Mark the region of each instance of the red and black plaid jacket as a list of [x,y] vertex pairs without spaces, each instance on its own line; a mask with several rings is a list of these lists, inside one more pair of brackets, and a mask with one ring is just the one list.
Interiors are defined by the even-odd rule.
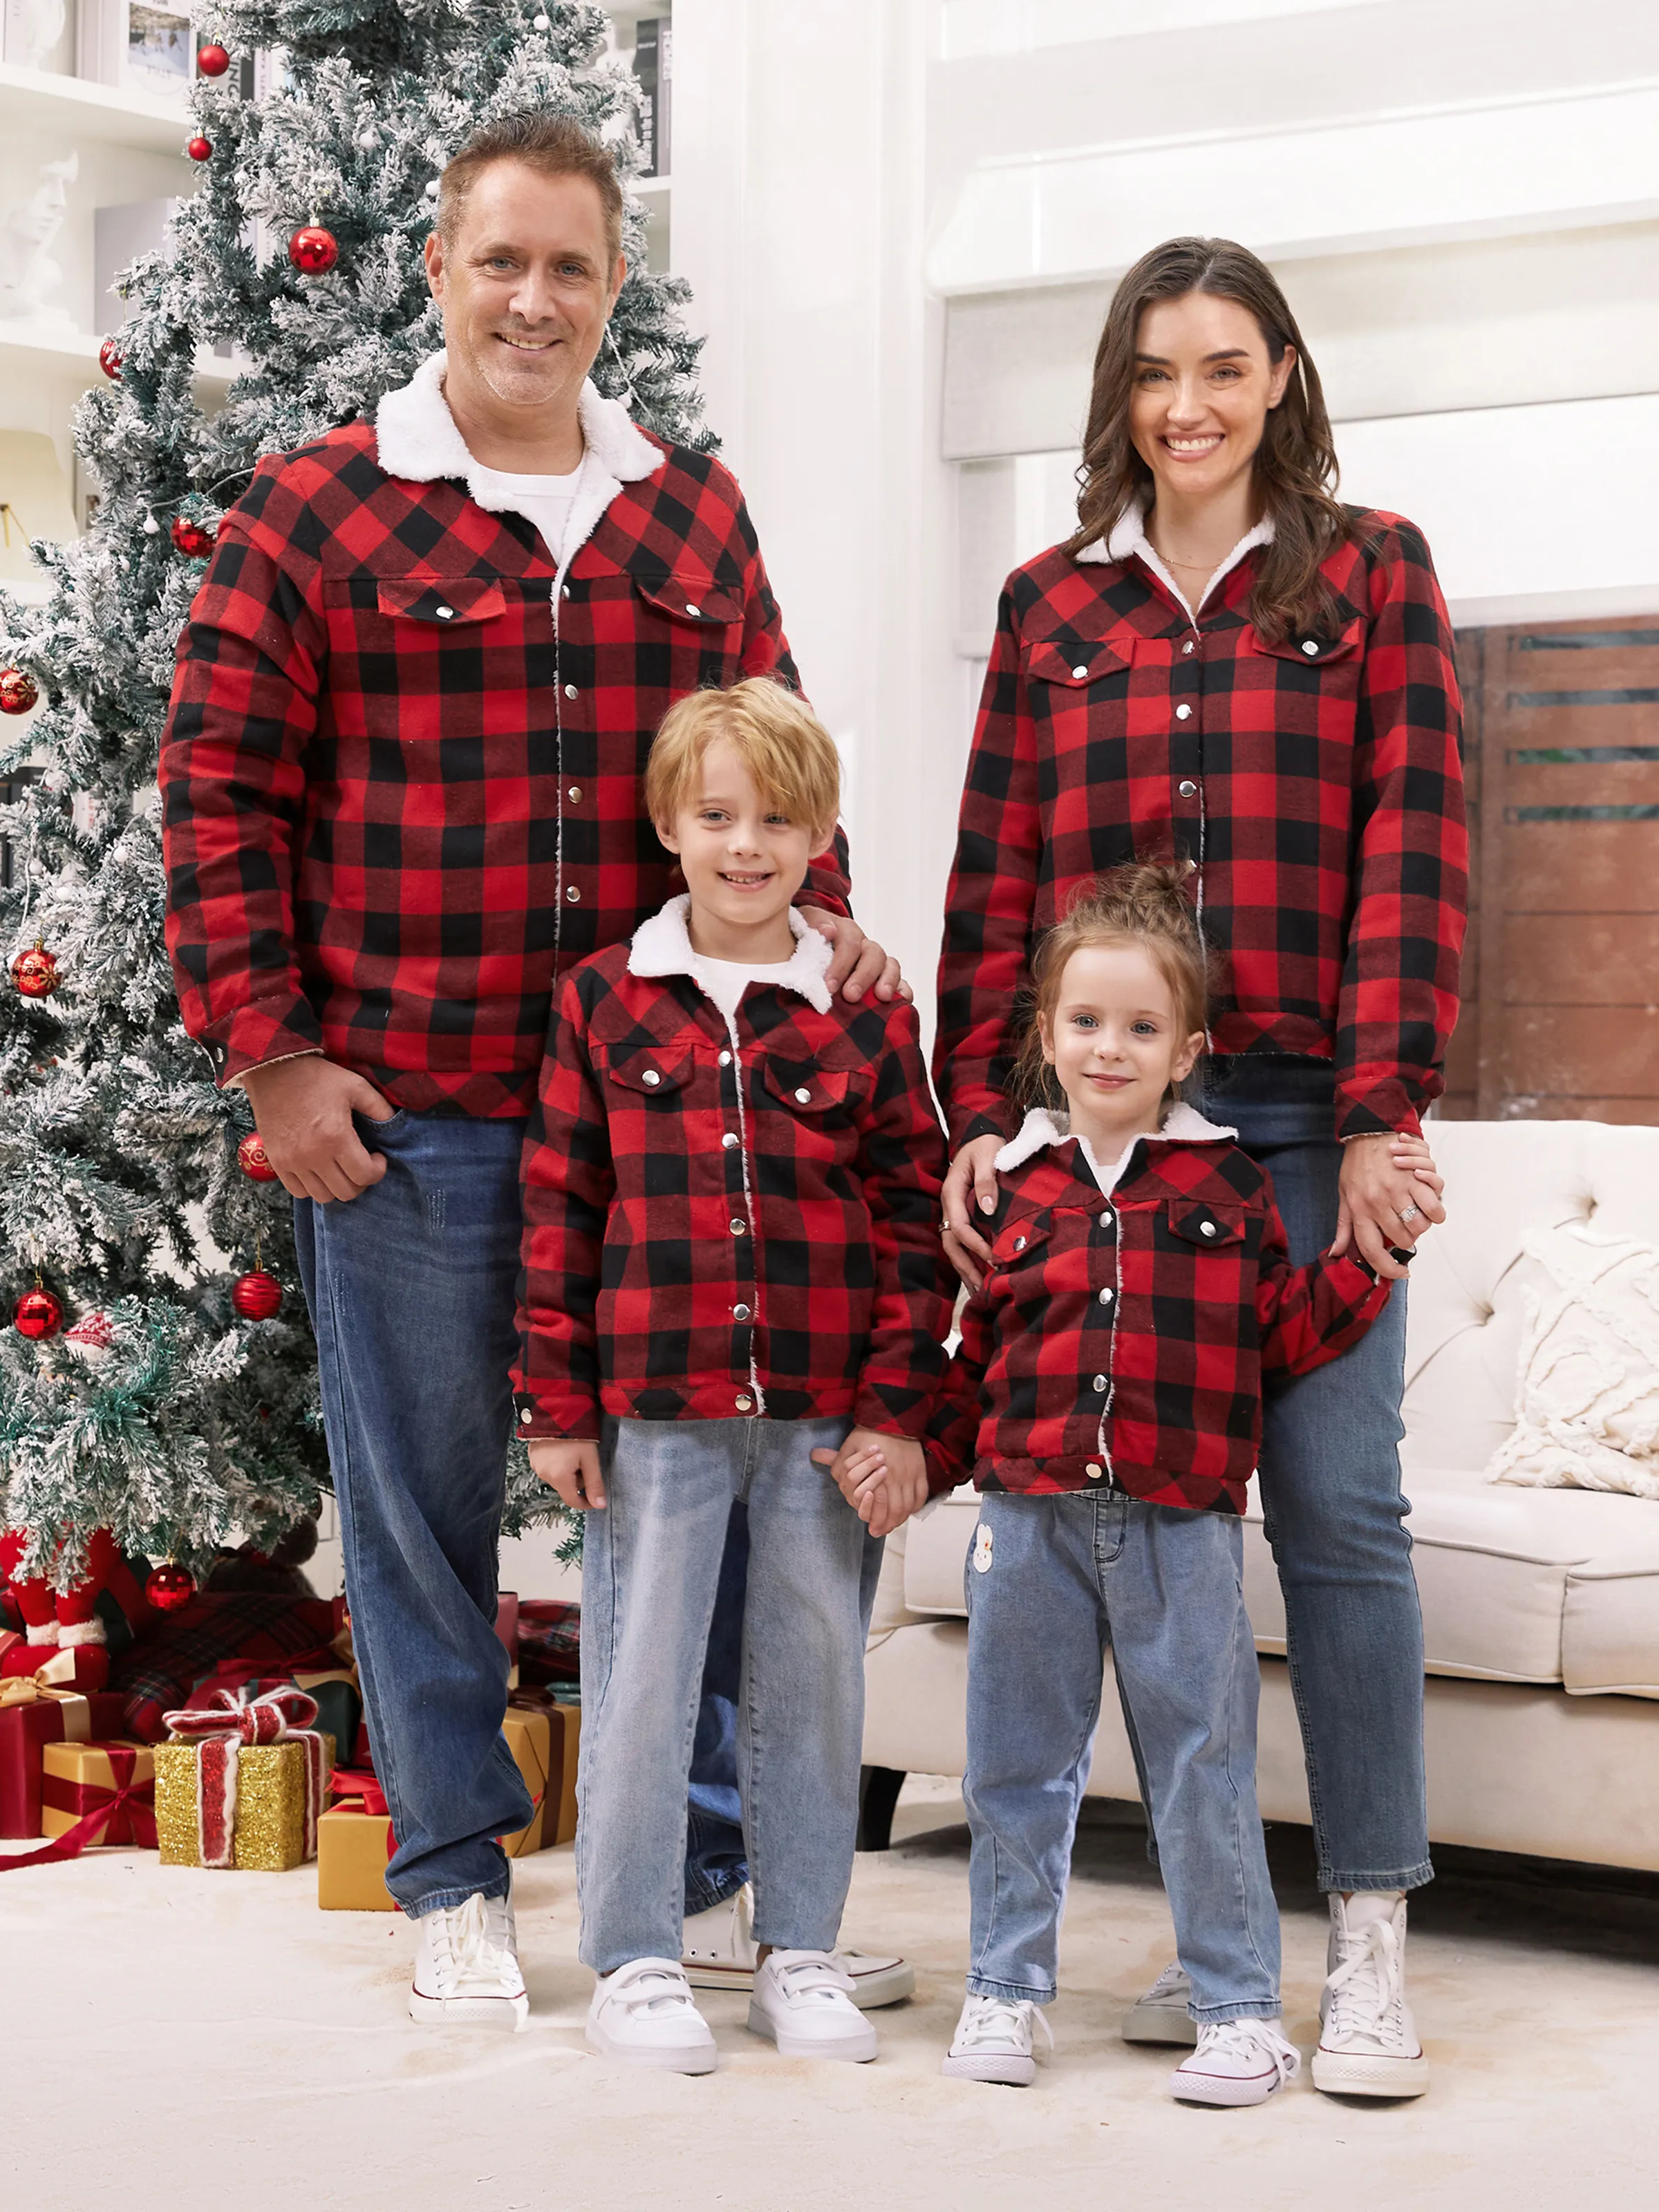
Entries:
[[1179,852],[1198,863],[1195,887],[1206,937],[1219,956],[1211,1031],[1217,1053],[1267,1052],[1335,1060],[1338,1135],[1418,1129],[1418,1112],[1441,1091],[1441,1065],[1455,1020],[1467,899],[1467,851],[1460,746],[1461,710],[1447,615],[1424,541],[1413,526],[1389,514],[1354,512],[1357,537],[1323,563],[1337,618],[1319,632],[1265,646],[1248,620],[1253,553],[1230,572],[1195,622],[1139,556],[1089,563],[1053,548],[1012,573],[1005,589],[965,784],[939,975],[935,1070],[953,1141],[1010,1127],[1005,1087],[1018,1046],[1017,1007],[1036,943],[1079,885],[1121,862]]
[[817,974],[816,1004],[779,985],[750,985],[732,1030],[672,953],[685,939],[682,902],[674,902],[635,939],[586,961],[564,981],[523,1155],[524,1236],[515,1391],[520,1437],[597,1437],[601,1412],[643,1419],[838,1417],[890,1433],[920,1434],[934,1410],[954,1297],[937,1230],[945,1152],[911,1006],[832,999],[821,985],[828,941],[810,933],[799,954]]
[[[737,483],[716,459],[673,447],[651,476],[623,485],[568,567],[555,631],[553,560],[527,520],[479,507],[459,480],[410,481],[381,468],[374,425],[359,422],[265,462],[224,523],[184,635],[162,762],[169,945],[186,1028],[207,1046],[221,1083],[261,1062],[321,1048],[408,1108],[507,1116],[529,1111],[556,979],[594,951],[623,939],[672,892],[673,864],[643,815],[640,780],[652,736],[668,706],[685,693],[772,670],[795,681],[777,609]],[[802,896],[843,911],[848,887],[840,840]]]
[[980,1290],[964,1306],[961,1341],[929,1439],[937,1476],[955,1485],[972,1474],[980,1488],[1045,1494],[1115,1486],[1149,1504],[1241,1513],[1260,1444],[1263,1370],[1303,1373],[1334,1358],[1363,1335],[1388,1300],[1389,1285],[1348,1255],[1292,1268],[1267,1174],[1223,1132],[1178,1106],[1158,1139],[1140,1139],[1111,1194],[1103,1193],[1075,1139],[1044,1144],[1049,1117],[1034,1115],[1008,1152],[1042,1146],[1000,1175],[1003,1195],[992,1238],[994,1258]]

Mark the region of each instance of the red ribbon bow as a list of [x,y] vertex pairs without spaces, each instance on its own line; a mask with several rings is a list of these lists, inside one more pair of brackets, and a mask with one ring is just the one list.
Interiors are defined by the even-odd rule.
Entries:
[[80,1821],[45,1846],[29,1853],[0,1858],[0,1872],[77,1858],[86,1848],[100,1842],[135,1844],[143,1848],[155,1849],[157,1840],[153,1810],[153,1783],[133,1784],[137,1752],[132,1746],[106,1743],[98,1746],[108,1756],[115,1788],[109,1791],[96,1784],[72,1785],[77,1802],[73,1809],[88,1805]]
[[372,1816],[390,1817],[388,1805],[378,1778],[369,1770],[337,1769],[331,1773],[330,1787],[334,1795],[340,1797],[354,1797],[361,1800],[361,1811]]
[[295,1686],[250,1697],[246,1686],[240,1689],[215,1688],[208,1705],[171,1711],[163,1717],[174,1738],[198,1741],[197,1774],[199,1853],[204,1867],[234,1867],[239,1757],[241,1748],[295,1741],[305,1747],[306,1759],[304,1857],[314,1857],[323,1778],[323,1737],[308,1725],[317,1717],[317,1700]]

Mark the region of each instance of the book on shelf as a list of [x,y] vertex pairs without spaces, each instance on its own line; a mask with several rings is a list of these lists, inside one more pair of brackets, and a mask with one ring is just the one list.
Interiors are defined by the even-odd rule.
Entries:
[[647,158],[643,173],[650,177],[666,177],[671,172],[672,82],[672,21],[669,16],[641,19],[637,26],[634,67],[644,96],[641,133]]

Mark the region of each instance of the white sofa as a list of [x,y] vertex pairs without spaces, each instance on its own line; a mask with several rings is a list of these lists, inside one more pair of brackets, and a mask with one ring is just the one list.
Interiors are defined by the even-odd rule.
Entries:
[[[1520,1249],[1528,1230],[1595,1218],[1597,1227],[1659,1245],[1659,1128],[1564,1121],[1434,1124],[1431,1137],[1447,1182],[1448,1223],[1427,1237],[1412,1268],[1403,1455],[1426,1641],[1426,1734],[1431,1835],[1434,1841],[1659,1870],[1659,1502],[1615,1494],[1489,1485],[1481,1471],[1512,1424],[1523,1295],[1540,1273]],[[866,1846],[884,1842],[884,1817],[903,1771],[961,1775],[965,1762],[963,1565],[976,1517],[975,1492],[963,1488],[890,1541],[867,1656]],[[1303,1756],[1283,1652],[1284,1618],[1276,1577],[1254,1502],[1246,1531],[1246,1592],[1262,1664],[1259,1796],[1265,1818],[1304,1823],[1310,1819]],[[1108,1681],[1088,1789],[1103,1798],[1134,1799],[1137,1782],[1115,1688]]]

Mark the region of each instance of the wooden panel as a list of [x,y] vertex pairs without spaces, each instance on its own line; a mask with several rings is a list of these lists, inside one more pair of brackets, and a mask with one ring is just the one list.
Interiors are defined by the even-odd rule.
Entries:
[[[1516,823],[1500,815],[1488,843],[1492,851],[1485,872],[1483,904],[1486,924],[1501,939],[1504,917],[1517,914],[1648,914],[1656,903],[1654,876],[1659,872],[1659,823],[1587,822]],[[1508,964],[1504,949],[1495,945],[1492,951]]]
[[1515,1006],[1506,1012],[1498,1061],[1498,1076],[1504,1095],[1577,1095],[1592,1088],[1585,1077],[1594,1076],[1594,1089],[1605,1095],[1652,1099],[1659,1105],[1659,1006]]
[[1504,925],[1510,964],[1500,982],[1501,1004],[1644,1006],[1659,992],[1659,913],[1613,915],[1604,913],[1577,915],[1510,914]]

